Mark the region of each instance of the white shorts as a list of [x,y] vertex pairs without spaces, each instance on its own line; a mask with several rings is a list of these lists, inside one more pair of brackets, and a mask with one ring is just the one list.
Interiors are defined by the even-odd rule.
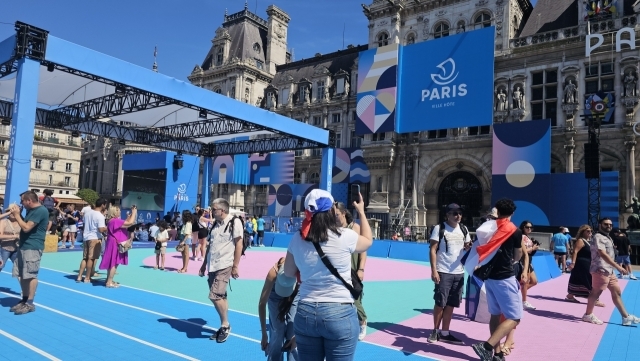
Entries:
[[67,225],[64,230],[66,232],[76,233],[77,231],[76,225],[75,224],[73,225]]

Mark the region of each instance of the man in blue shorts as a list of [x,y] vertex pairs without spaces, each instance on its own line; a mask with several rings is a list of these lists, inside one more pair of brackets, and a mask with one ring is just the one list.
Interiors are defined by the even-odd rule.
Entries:
[[[513,264],[522,258],[522,232],[509,221],[515,211],[516,207],[513,201],[509,199],[500,199],[495,205],[498,215],[497,223],[514,229],[513,233],[503,242],[490,262],[492,267],[487,278],[484,283],[486,290],[488,309],[491,315],[490,322],[490,328],[491,336],[487,341],[474,344],[471,346],[482,361],[504,361],[504,355],[500,347],[500,340],[507,336],[519,323],[523,312],[522,300],[519,290],[519,284],[515,277]],[[500,322],[501,315],[504,315],[505,321]]]
[[553,235],[551,241],[550,248],[554,253],[555,259],[563,273],[567,272],[567,267],[566,263],[567,257],[567,249],[570,242],[569,241],[567,235],[569,233],[568,229],[564,227],[560,227],[559,232]]

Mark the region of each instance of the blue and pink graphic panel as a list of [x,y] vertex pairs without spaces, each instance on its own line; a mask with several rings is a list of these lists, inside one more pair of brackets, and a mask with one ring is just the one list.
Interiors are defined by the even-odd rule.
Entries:
[[343,148],[339,149],[335,149],[335,154],[332,184],[345,183],[356,183],[360,184],[370,182],[370,173],[363,156],[363,150],[359,148]]

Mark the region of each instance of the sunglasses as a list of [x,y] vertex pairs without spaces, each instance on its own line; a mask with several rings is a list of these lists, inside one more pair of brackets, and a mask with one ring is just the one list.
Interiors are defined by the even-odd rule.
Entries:
[[604,226],[611,227],[612,227],[612,223],[603,223],[602,225]]
[[450,212],[451,215],[456,216],[460,216],[463,214],[460,212]]
[[533,227],[534,226],[526,226],[523,228],[527,229],[531,229],[532,231]]

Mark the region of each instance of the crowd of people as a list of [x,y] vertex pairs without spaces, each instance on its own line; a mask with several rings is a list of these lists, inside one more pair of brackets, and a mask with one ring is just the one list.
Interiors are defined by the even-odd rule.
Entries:
[[[286,253],[268,270],[258,305],[258,311],[262,333],[261,346],[269,360],[282,360],[285,355],[292,360],[352,360],[358,342],[366,336],[367,316],[362,304],[367,249],[372,245],[372,232],[366,219],[362,198],[353,204],[360,220],[357,224],[345,204],[334,201],[330,193],[314,189],[305,199],[305,217],[298,232],[293,234]],[[533,222],[523,221],[518,228],[510,220],[517,208],[512,200],[501,199],[476,232],[475,241],[461,222],[463,211],[457,203],[448,205],[444,222],[435,226],[430,234],[430,261],[434,292],[433,329],[426,341],[464,345],[462,339],[450,329],[453,312],[461,303],[465,281],[465,270],[484,281],[488,311],[491,315],[488,340],[470,345],[482,361],[500,361],[515,350],[515,328],[521,321],[523,312],[537,309],[527,299],[528,290],[537,285],[537,279],[531,259],[541,246],[532,236]],[[135,239],[155,242],[156,268],[163,270],[169,240],[178,240],[177,250],[182,253],[183,267],[178,272],[187,272],[189,260],[201,261],[198,276],[207,277],[209,297],[219,316],[220,326],[210,339],[224,343],[232,332],[228,312],[227,288],[231,279],[240,277],[240,261],[246,247],[263,245],[265,220],[260,216],[243,218],[229,213],[229,203],[224,199],[215,199],[210,207],[176,213],[172,212],[148,225],[136,224],[137,210],[134,205],[123,218],[120,208],[102,198],[78,212],[72,206],[65,209],[63,218],[82,225],[83,253],[76,282],[91,283],[98,268],[107,272],[105,287],[120,287],[114,279],[118,265],[128,265],[128,251]],[[551,245],[560,269],[570,273],[565,301],[579,303],[578,298],[587,298],[583,321],[599,325],[603,323],[592,313],[595,307],[605,305],[598,299],[607,288],[625,326],[640,323],[640,319],[628,313],[622,300],[616,271],[622,276],[629,275],[629,241],[620,230],[613,232],[611,219],[602,218],[596,231],[587,225],[580,226],[574,239],[567,237],[568,231],[563,227],[553,236]],[[13,276],[19,280],[23,298],[10,309],[18,316],[35,311],[34,299],[46,232],[56,228],[58,206],[45,198],[41,202],[36,193],[28,191],[21,195],[21,206],[11,205],[0,217],[1,269],[9,259],[13,262]],[[69,226],[61,232],[75,233]]]

